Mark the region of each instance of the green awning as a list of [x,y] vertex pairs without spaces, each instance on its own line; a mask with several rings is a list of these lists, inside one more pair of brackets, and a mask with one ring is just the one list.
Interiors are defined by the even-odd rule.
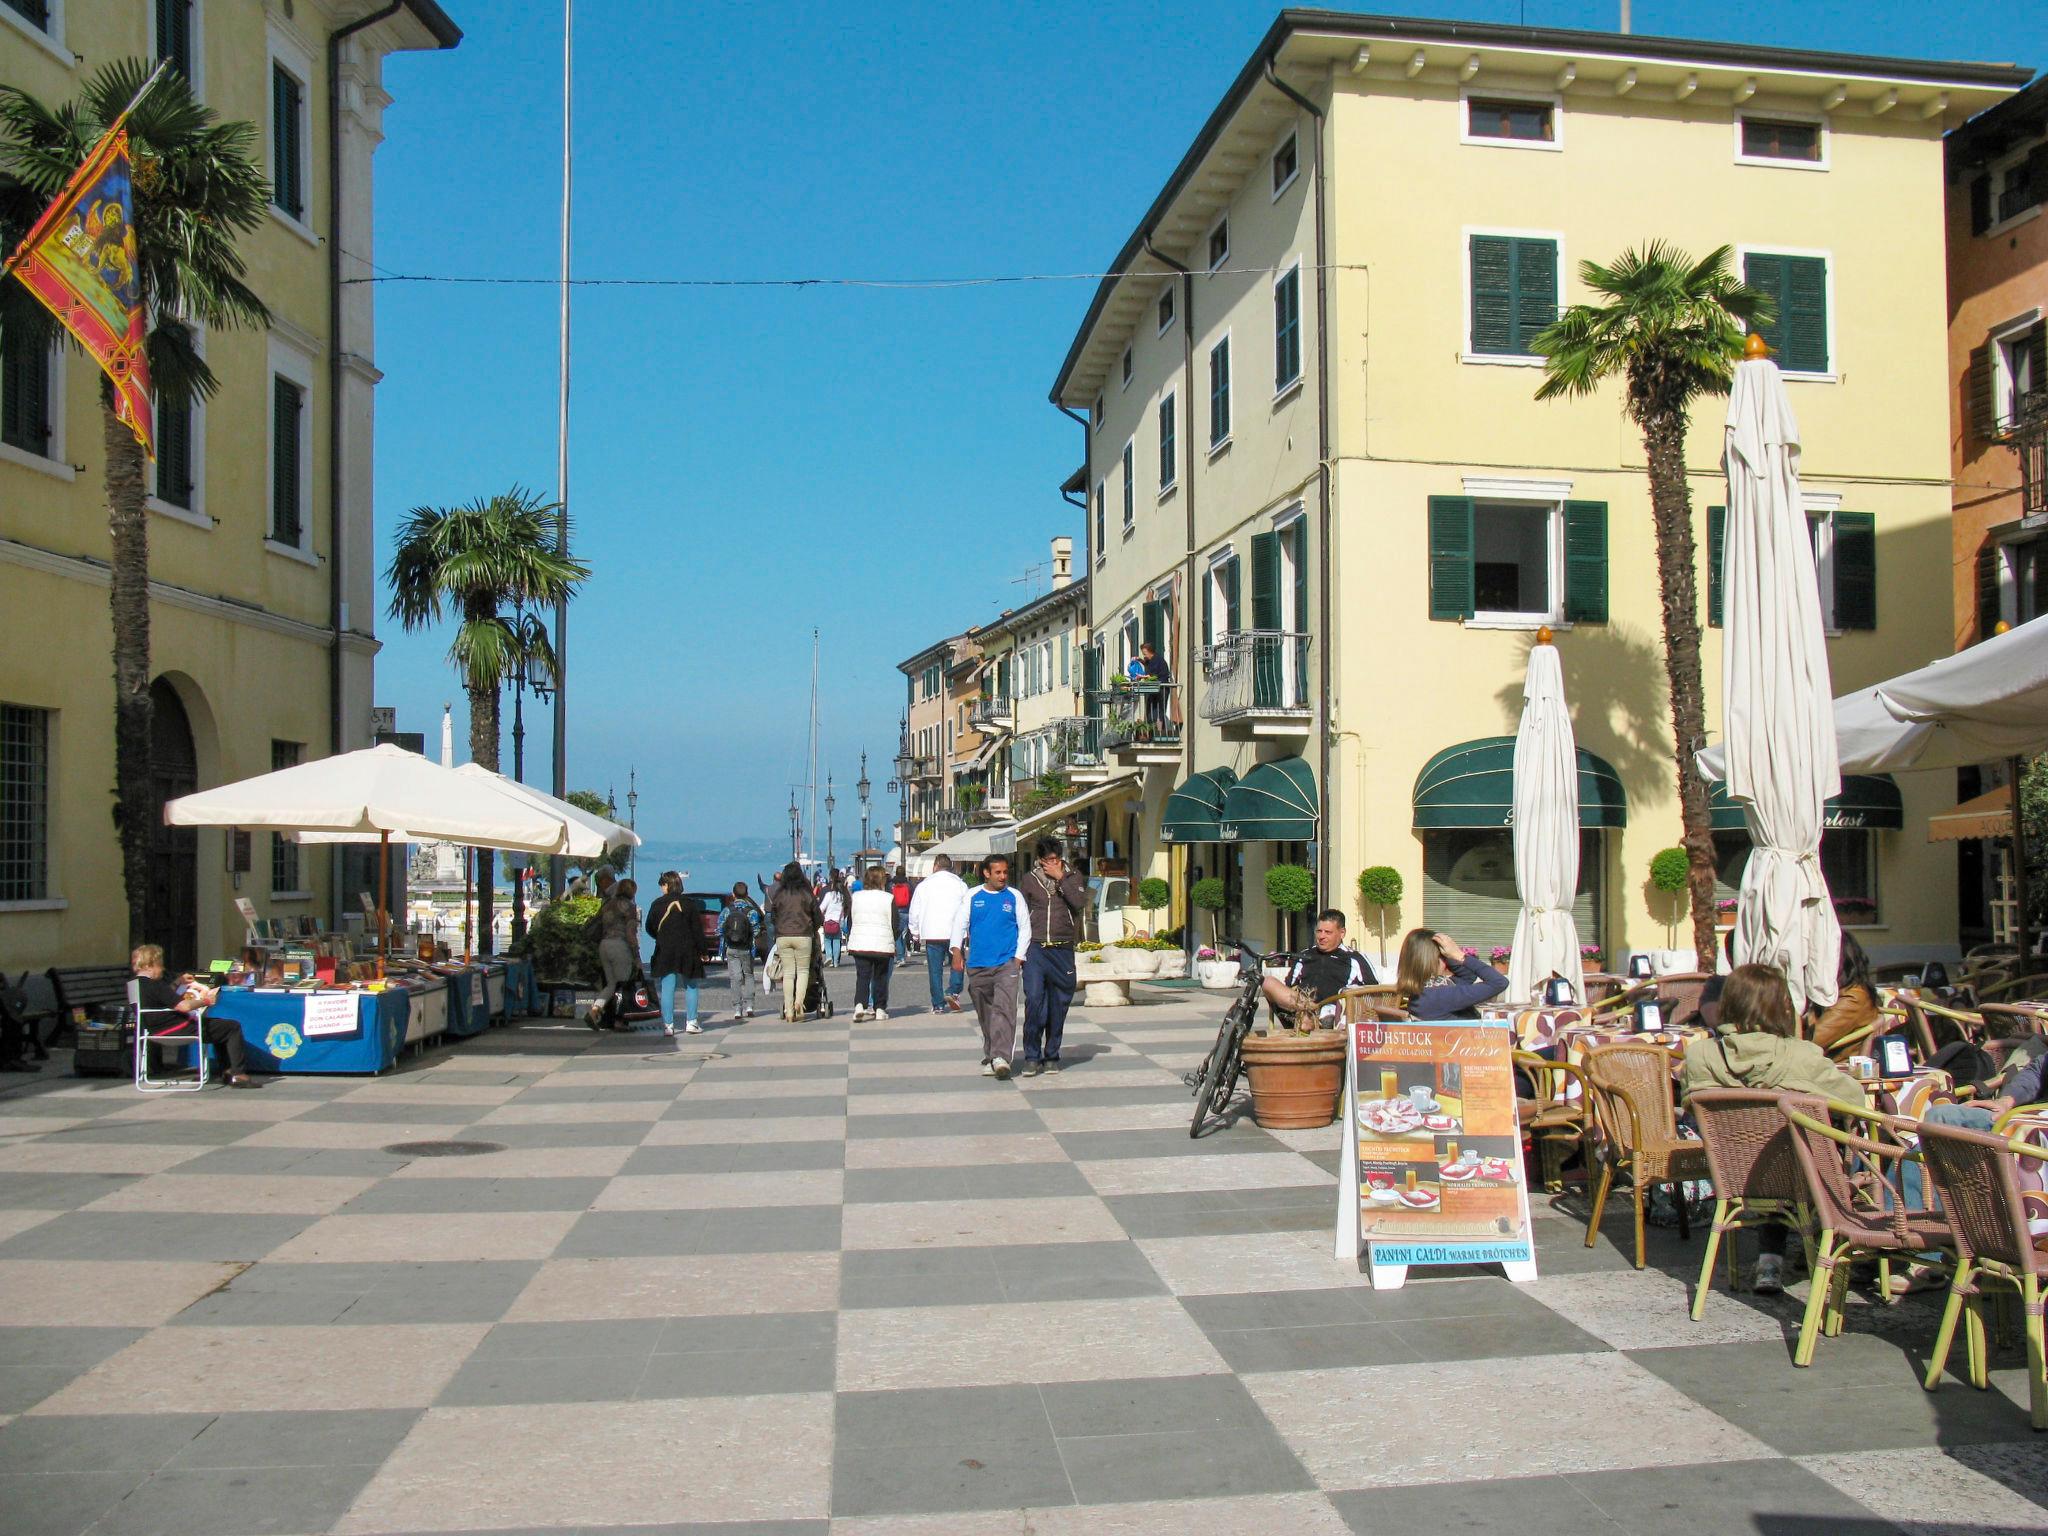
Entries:
[[[1414,792],[1414,825],[1416,829],[1505,829],[1512,823],[1514,736],[1499,736],[1466,742],[1434,755],[1419,773]],[[1626,825],[1626,795],[1615,768],[1583,747],[1577,751],[1579,819],[1581,828],[1620,828]]]
[[1220,824],[1227,791],[1237,782],[1235,771],[1227,766],[1196,773],[1171,792],[1165,806],[1161,830],[1161,840],[1169,844],[1212,842],[1221,840]]
[[1258,764],[1242,780],[1229,787],[1225,795],[1219,837],[1224,842],[1261,841],[1307,841],[1313,839],[1319,814],[1319,797],[1311,768],[1298,756]]
[[[1894,779],[1889,774],[1844,776],[1841,793],[1826,800],[1823,825],[1829,829],[1899,830],[1904,826],[1902,797]],[[1712,829],[1719,831],[1741,831],[1747,828],[1742,803],[1729,799],[1724,782],[1709,785],[1709,805]]]

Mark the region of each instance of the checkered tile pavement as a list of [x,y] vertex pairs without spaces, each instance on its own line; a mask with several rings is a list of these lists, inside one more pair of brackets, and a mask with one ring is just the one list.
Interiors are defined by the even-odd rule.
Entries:
[[[8,1536],[249,1536],[635,1528],[950,1536],[1435,1530],[1484,1525],[1530,1533],[1758,1528],[2048,1530],[2048,1438],[2030,1434],[2016,1356],[2003,1355],[1992,1393],[1915,1384],[1934,1322],[1927,1304],[1863,1309],[1806,1373],[1787,1362],[1797,1303],[1718,1295],[1698,1325],[1683,1305],[1699,1248],[1659,1232],[1650,1270],[1627,1266],[1625,1214],[1592,1251],[1569,1214],[1539,1210],[1541,1282],[1520,1289],[1487,1274],[1422,1278],[1382,1296],[1329,1256],[1338,1132],[1263,1133],[1246,1118],[1192,1142],[1180,1074],[1207,1046],[1221,1003],[1182,992],[1166,1003],[1075,1014],[1065,1074],[1003,1084],[980,1076],[971,1019],[905,1014],[881,1024],[750,1022],[674,1043],[533,1021],[429,1057],[379,1081],[284,1079],[255,1092],[140,1099],[123,1083],[41,1079],[0,1098],[0,1529]],[[472,1157],[407,1158],[390,1144],[452,1136],[503,1148]]]

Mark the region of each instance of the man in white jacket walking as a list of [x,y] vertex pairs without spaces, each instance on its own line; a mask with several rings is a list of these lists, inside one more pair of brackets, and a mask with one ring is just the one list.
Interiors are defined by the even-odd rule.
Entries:
[[962,973],[953,970],[949,987],[947,961],[957,916],[968,897],[965,882],[953,872],[950,857],[942,853],[935,858],[933,872],[920,881],[913,892],[908,917],[910,936],[924,943],[929,975],[932,1012],[961,1011]]

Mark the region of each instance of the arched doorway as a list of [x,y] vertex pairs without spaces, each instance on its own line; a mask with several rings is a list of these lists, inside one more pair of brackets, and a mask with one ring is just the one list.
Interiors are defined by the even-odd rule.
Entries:
[[167,801],[194,792],[198,786],[197,750],[188,714],[178,692],[162,677],[150,685],[153,715],[150,760],[153,811],[145,906],[146,940],[162,945],[170,973],[192,969],[197,963],[197,830],[163,825],[162,809]]

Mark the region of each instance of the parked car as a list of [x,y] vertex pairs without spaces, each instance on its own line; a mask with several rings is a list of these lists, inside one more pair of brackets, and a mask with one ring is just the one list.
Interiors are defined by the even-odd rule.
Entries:
[[725,909],[731,898],[729,893],[692,891],[686,891],[686,896],[698,902],[703,910],[703,952],[707,964],[725,958],[721,933]]

